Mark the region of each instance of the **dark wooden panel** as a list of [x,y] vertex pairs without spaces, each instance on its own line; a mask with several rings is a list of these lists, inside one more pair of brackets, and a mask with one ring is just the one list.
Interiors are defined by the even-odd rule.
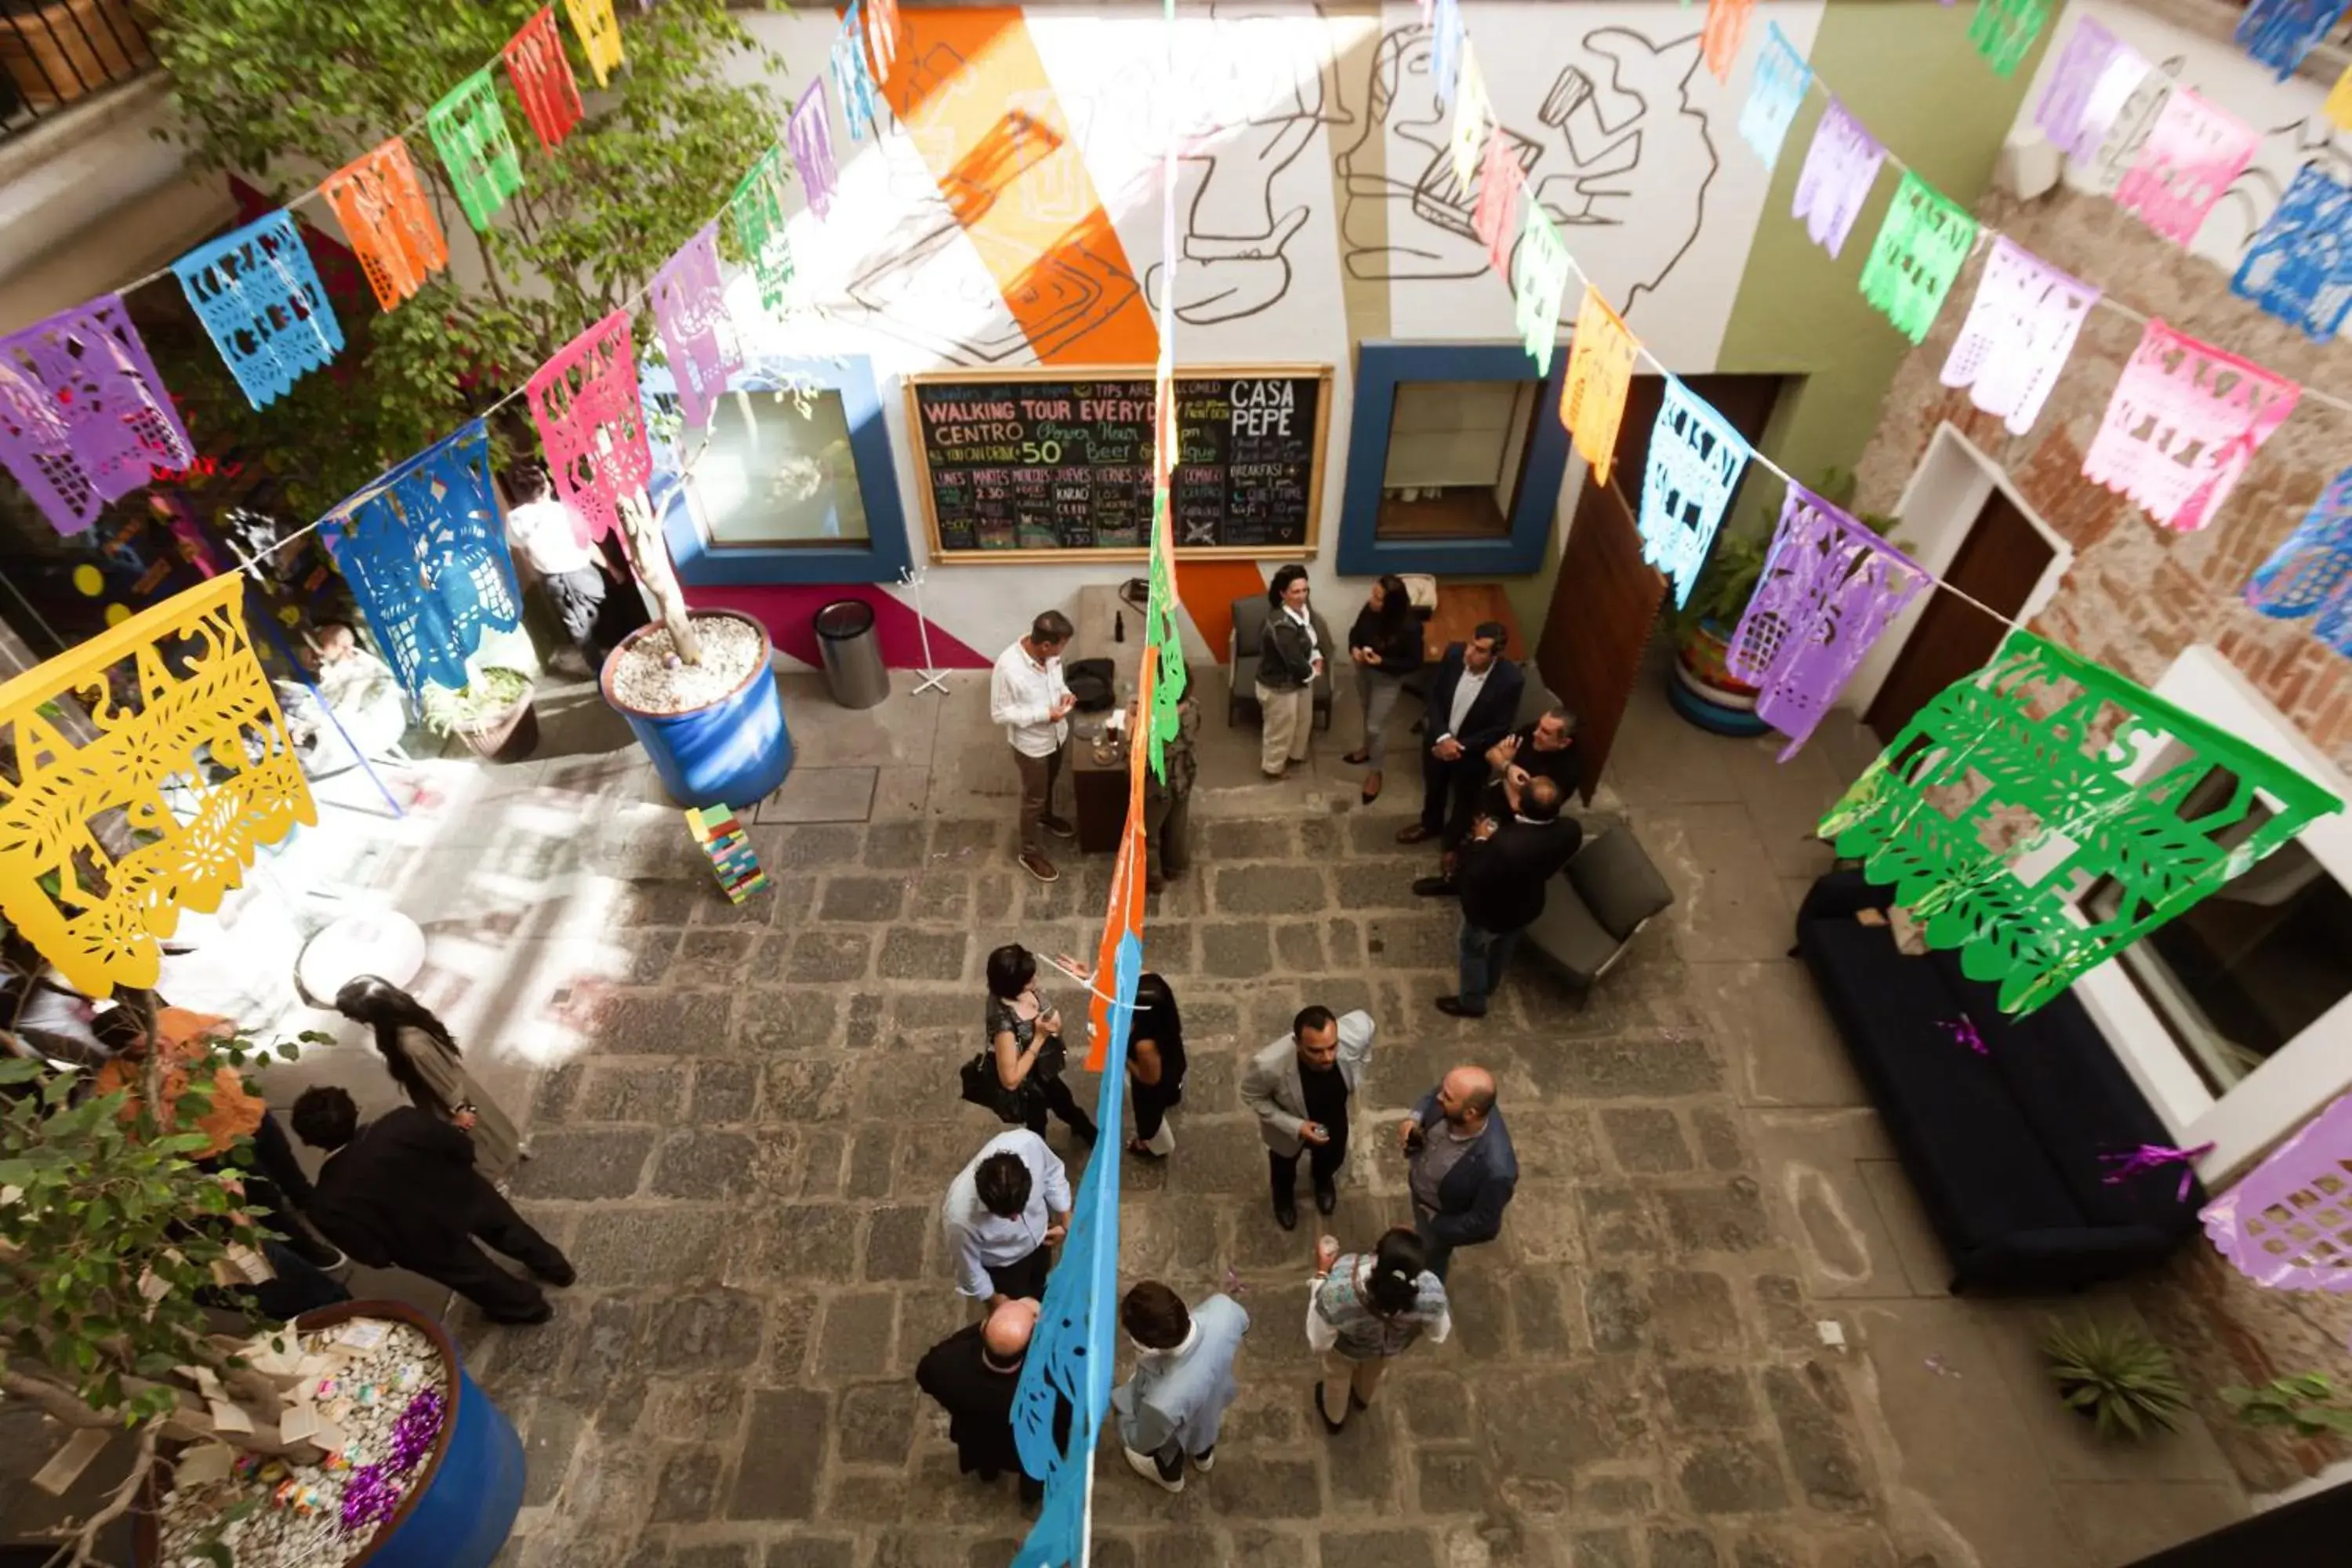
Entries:
[[1664,578],[1643,562],[1633,516],[1614,490],[1588,483],[1579,500],[1560,564],[1559,584],[1538,649],[1537,664],[1546,684],[1580,719],[1578,746],[1584,753],[1581,797],[1589,806],[1639,676],[1643,655],[1664,592]]

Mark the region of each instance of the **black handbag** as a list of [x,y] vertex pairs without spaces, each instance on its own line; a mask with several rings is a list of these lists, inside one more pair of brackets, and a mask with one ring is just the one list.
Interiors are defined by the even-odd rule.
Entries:
[[961,1097],[966,1101],[988,1110],[1008,1123],[1018,1123],[1024,1120],[1018,1109],[1021,1091],[1005,1089],[998,1074],[992,1048],[984,1047],[961,1068]]

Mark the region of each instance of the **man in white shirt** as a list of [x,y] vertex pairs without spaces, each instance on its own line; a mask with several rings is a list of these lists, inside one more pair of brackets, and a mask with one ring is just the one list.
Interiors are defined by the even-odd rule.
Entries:
[[991,1140],[951,1183],[942,1211],[943,1228],[960,1293],[984,1301],[991,1310],[1009,1300],[1042,1300],[1052,1260],[1050,1248],[1065,1237],[1073,1200],[1065,1167],[1041,1137],[1024,1129],[1013,1129]]
[[551,480],[544,467],[531,463],[508,471],[509,485],[521,500],[507,513],[507,537],[517,562],[539,579],[541,589],[593,675],[598,673],[610,645],[598,634],[611,588],[596,549],[582,540],[579,527],[564,504],[553,497]]
[[1064,680],[1059,656],[1074,633],[1072,623],[1059,612],[1049,610],[1035,616],[1030,633],[1008,647],[994,663],[991,684],[991,719],[1004,727],[1022,780],[1019,863],[1040,882],[1056,881],[1059,873],[1044,853],[1044,832],[1066,838],[1075,837],[1074,825],[1050,812],[1054,786],[1061,772],[1070,729],[1066,718],[1076,703]]
[[1467,642],[1450,645],[1440,663],[1428,692],[1423,754],[1423,800],[1419,819],[1397,832],[1398,843],[1414,844],[1447,832],[1452,799],[1477,793],[1486,778],[1486,752],[1511,731],[1526,679],[1519,668],[1504,657],[1509,634],[1500,623],[1479,624]]

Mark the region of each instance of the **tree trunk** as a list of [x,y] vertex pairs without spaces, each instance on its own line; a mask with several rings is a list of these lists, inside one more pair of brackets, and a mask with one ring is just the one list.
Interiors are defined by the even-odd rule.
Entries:
[[698,665],[702,661],[699,642],[691,623],[662,529],[643,492],[625,498],[621,503],[621,517],[629,555],[641,583],[655,599],[659,619],[670,634],[677,656],[684,664]]

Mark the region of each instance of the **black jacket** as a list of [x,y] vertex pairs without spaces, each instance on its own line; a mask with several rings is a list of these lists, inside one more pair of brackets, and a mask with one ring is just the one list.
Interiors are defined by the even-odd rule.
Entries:
[[[1438,1212],[1425,1223],[1426,1235],[1449,1247],[1489,1241],[1499,1234],[1504,1210],[1514,1193],[1518,1173],[1514,1148],[1499,1109],[1489,1110],[1487,1128],[1438,1184]],[[1413,1115],[1428,1136],[1440,1136],[1441,1115],[1433,1089],[1415,1106]]]
[[1497,932],[1519,930],[1533,922],[1543,911],[1549,881],[1563,869],[1581,844],[1581,827],[1563,816],[1543,825],[1507,819],[1486,840],[1465,840],[1456,881],[1464,921],[1481,931]]
[[467,1132],[415,1106],[403,1106],[360,1128],[353,1141],[328,1157],[305,1212],[322,1233],[358,1262],[372,1267],[412,1267],[446,1256],[455,1247],[470,1246],[469,1230],[481,1195],[496,1193],[474,1167],[474,1142]]
[[1294,689],[1307,685],[1313,679],[1315,649],[1311,645],[1310,634],[1277,605],[1271,607],[1261,636],[1261,660],[1256,679],[1271,689]]
[[[1453,736],[1464,748],[1466,760],[1476,759],[1483,769],[1483,752],[1505,737],[1515,721],[1524,684],[1524,673],[1511,660],[1498,657],[1472,703],[1460,731]],[[1447,647],[1428,693],[1423,741],[1425,750],[1447,733],[1455,692],[1464,673],[1465,643],[1454,643]]]
[[1380,656],[1381,663],[1371,668],[1390,676],[1402,676],[1419,669],[1424,661],[1423,631],[1421,616],[1409,611],[1393,629],[1379,611],[1367,604],[1360,609],[1348,635],[1349,648],[1366,647]]
[[1022,1471],[1012,1416],[1021,1368],[1000,1371],[984,1364],[983,1325],[975,1323],[960,1330],[927,1352],[915,1368],[917,1386],[950,1413],[950,1438],[957,1447],[961,1473]]

